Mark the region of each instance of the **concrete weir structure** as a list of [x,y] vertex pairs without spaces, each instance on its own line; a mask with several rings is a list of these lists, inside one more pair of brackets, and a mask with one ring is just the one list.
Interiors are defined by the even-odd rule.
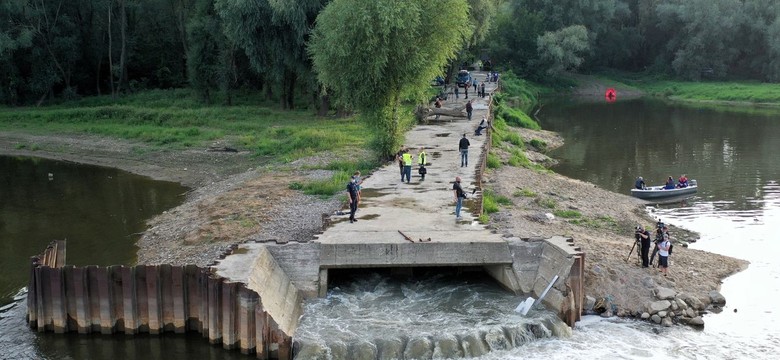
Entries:
[[[428,172],[424,180],[416,173],[410,182],[402,182],[398,164],[392,163],[377,170],[364,179],[358,221],[352,224],[342,212],[323,216],[323,232],[309,242],[279,244],[274,240],[243,243],[211,268],[157,266],[72,268],[65,266],[55,245],[32,262],[28,315],[30,325],[40,331],[50,331],[149,333],[198,331],[212,343],[265,358],[289,359],[293,357],[292,340],[303,312],[303,302],[307,299],[326,295],[330,269],[390,268],[401,273],[422,267],[481,267],[491,277],[515,294],[538,297],[555,275],[560,277],[542,302],[571,326],[582,313],[584,255],[571,239],[562,237],[524,239],[496,234],[475,219],[482,211],[482,182],[492,131],[484,131],[482,136],[472,136],[481,118],[490,118],[495,83],[485,82],[487,97],[471,96],[474,112],[471,122],[465,117],[465,98],[447,100],[444,104],[445,115],[418,126],[407,134],[405,144],[416,160],[420,147],[426,150]],[[470,198],[464,202],[463,218],[455,220],[453,185],[456,175]],[[457,143],[465,133],[470,142],[470,162],[462,165]],[[475,72],[473,77],[481,84],[487,74]]]

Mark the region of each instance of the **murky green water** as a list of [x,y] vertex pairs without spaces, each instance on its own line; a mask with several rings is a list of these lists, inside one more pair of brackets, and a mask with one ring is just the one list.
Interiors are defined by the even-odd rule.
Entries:
[[27,284],[30,257],[40,253],[53,239],[67,239],[67,263],[73,265],[91,265],[134,264],[137,249],[135,245],[139,233],[145,229],[145,221],[154,215],[180,204],[187,189],[176,183],[156,181],[115,169],[33,158],[24,158],[0,156],[0,261],[0,302],[7,301],[8,296]]

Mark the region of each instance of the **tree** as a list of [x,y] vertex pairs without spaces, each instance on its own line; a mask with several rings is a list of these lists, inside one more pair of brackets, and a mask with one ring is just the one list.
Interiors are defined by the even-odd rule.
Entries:
[[407,0],[404,6],[399,6],[395,0],[334,0],[319,15],[309,45],[309,49],[318,78],[343,103],[352,105],[375,129],[375,147],[381,156],[390,156],[401,143],[402,119],[400,113],[401,100],[407,98],[424,99],[429,80],[438,75],[448,60],[454,57],[459,48],[471,34],[468,24],[468,6],[465,0],[453,0],[434,2],[427,0]]
[[558,74],[561,72],[575,69],[581,65],[583,61],[582,54],[589,50],[587,29],[581,25],[573,25],[554,32],[547,32],[538,38],[537,42],[537,46],[541,61],[547,64],[547,73],[552,74]]

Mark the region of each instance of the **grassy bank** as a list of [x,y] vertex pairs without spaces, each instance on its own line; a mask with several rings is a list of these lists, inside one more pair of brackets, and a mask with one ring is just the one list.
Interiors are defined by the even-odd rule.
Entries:
[[773,105],[780,105],[780,84],[775,84],[743,81],[723,82],[693,82],[672,80],[642,75],[622,73],[596,76],[614,81],[621,82],[629,86],[640,90],[648,95],[676,100],[698,102],[735,103]]
[[185,89],[171,90],[155,90],[113,98],[109,96],[93,97],[44,107],[0,108],[0,131],[17,131],[41,135],[54,134],[87,134],[139,141],[155,149],[199,147],[216,140],[225,140],[233,146],[251,151],[255,154],[272,160],[285,162],[327,150],[345,150],[365,147],[369,132],[366,126],[352,118],[337,119],[316,117],[311,110],[282,110],[262,100],[262,94],[256,93],[241,94],[233,98],[233,106],[207,105],[198,102],[192,91]]

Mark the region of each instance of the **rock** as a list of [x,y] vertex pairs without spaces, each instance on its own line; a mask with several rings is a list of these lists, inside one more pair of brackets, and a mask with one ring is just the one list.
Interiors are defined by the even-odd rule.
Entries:
[[668,311],[659,311],[657,314],[658,316],[662,318],[666,318],[668,313],[666,312]]
[[659,315],[655,314],[651,316],[651,320],[657,324],[660,324],[661,322],[661,317]]
[[644,286],[647,288],[653,288],[656,286],[655,282],[653,278],[648,276],[649,277],[644,277],[641,281],[643,286]]
[[697,316],[695,311],[691,308],[689,308],[685,310],[686,317],[687,316],[693,318]]
[[595,298],[590,296],[586,296],[585,311],[590,312],[588,311],[592,311],[595,304],[596,300]]
[[667,300],[658,300],[660,301],[656,301],[649,304],[648,312],[652,314],[658,313],[660,311],[667,310],[671,306],[671,302]]
[[608,309],[600,314],[601,317],[608,318],[613,316],[612,310],[610,309]]
[[688,324],[689,325],[696,327],[702,327],[704,326],[704,322],[701,316],[696,316],[689,321]]
[[487,345],[481,337],[479,333],[469,334],[461,338],[461,345],[463,349],[465,357],[479,357],[488,353],[489,349],[488,349]]
[[659,286],[655,290],[655,295],[657,299],[662,300],[670,300],[674,299],[677,294],[675,290]]
[[377,347],[372,343],[365,340],[359,340],[359,341],[349,346],[349,350],[350,358],[355,359],[375,359],[377,356]]
[[485,336],[485,341],[488,345],[491,351],[504,350],[510,349],[512,347],[504,332],[502,328],[493,328],[488,330]]
[[597,313],[602,313],[606,311],[611,308],[609,302],[606,298],[602,297],[595,301],[593,308],[593,311]]
[[702,310],[707,307],[706,306],[699,298],[686,294],[681,293],[677,296],[681,299],[691,307],[692,307],[697,310]]
[[678,318],[679,323],[684,324],[688,324],[691,319],[692,318],[690,318],[686,316],[681,316],[683,317]]
[[673,311],[677,311],[679,308],[679,307],[676,301],[671,301],[671,308]]
[[668,317],[664,318],[663,318],[661,322],[661,325],[665,327],[669,327],[673,325],[672,319]]
[[[375,342],[379,353],[377,357],[378,360],[384,360],[399,359],[403,358],[404,345],[401,339],[393,338],[391,339],[376,339]],[[332,359],[340,358],[334,354]]]
[[404,354],[405,358],[420,359],[425,359],[432,358],[433,352],[433,347],[430,339],[426,337],[417,337],[409,340],[406,347]]
[[650,318],[650,314],[648,312],[644,312],[641,314],[641,318],[644,320],[646,320]]
[[439,338],[435,341],[433,356],[434,359],[440,359],[463,358],[463,353],[460,348],[460,345],[457,338],[453,335],[444,335],[443,337]]
[[679,309],[685,310],[688,309],[688,304],[687,306],[686,302],[679,298],[674,301],[677,303]]
[[724,296],[722,294],[715,290],[709,292],[709,296],[710,302],[712,305],[723,306],[726,304],[726,300]]

